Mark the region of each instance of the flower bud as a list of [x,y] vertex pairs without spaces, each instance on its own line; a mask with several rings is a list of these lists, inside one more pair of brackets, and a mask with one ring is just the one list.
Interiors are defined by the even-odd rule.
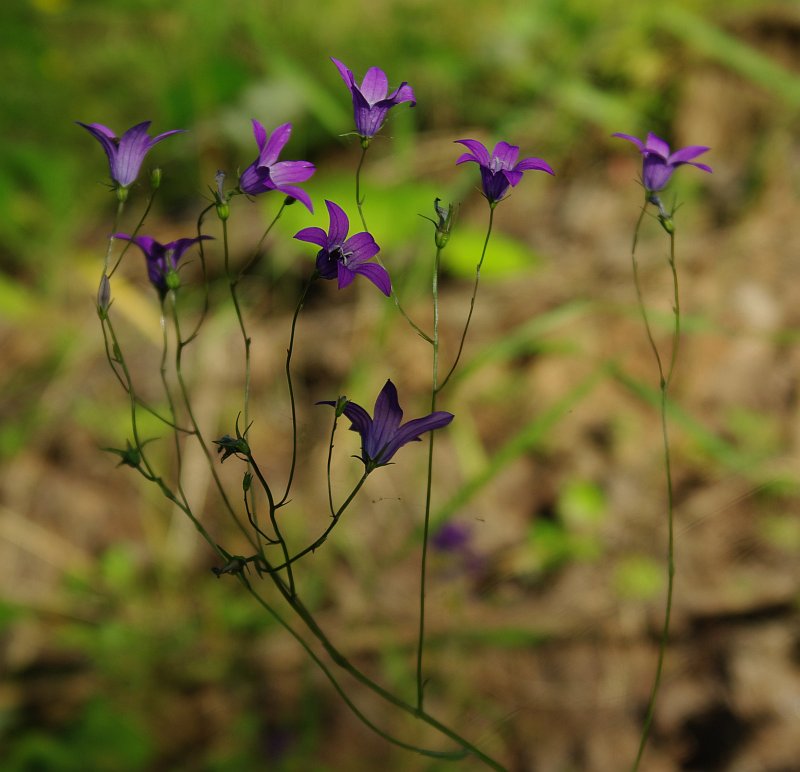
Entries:
[[222,200],[217,202],[216,206],[216,210],[218,218],[222,221],[227,221],[230,215],[230,207],[229,203],[226,198]]
[[98,315],[101,320],[105,320],[107,317],[111,299],[110,281],[108,276],[104,273],[100,281],[97,296],[97,307]]
[[161,168],[157,167],[151,171],[150,183],[153,191],[158,190],[161,184],[162,174]]
[[446,245],[449,239],[454,217],[454,208],[452,202],[446,209],[439,204],[440,198],[435,198],[434,207],[439,221],[435,223],[435,243],[438,249],[443,249]]
[[175,291],[179,289],[180,285],[180,278],[178,272],[175,270],[170,268],[167,272],[165,276],[165,283],[168,290]]

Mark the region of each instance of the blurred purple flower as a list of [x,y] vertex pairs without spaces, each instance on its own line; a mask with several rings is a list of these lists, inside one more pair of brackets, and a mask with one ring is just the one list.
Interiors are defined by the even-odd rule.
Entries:
[[652,133],[648,133],[645,143],[633,136],[622,133],[614,133],[612,136],[621,138],[631,142],[638,148],[643,157],[642,183],[648,193],[655,193],[662,190],[667,184],[675,169],[682,165],[691,165],[704,171],[711,173],[712,169],[707,165],[690,160],[710,150],[707,146],[688,146],[671,153],[668,143]]
[[320,227],[308,227],[295,234],[295,239],[312,243],[321,247],[316,260],[316,268],[321,277],[328,279],[338,278],[338,288],[342,289],[350,284],[357,274],[362,274],[378,287],[381,292],[387,296],[391,295],[391,282],[388,273],[381,265],[367,262],[381,250],[370,233],[362,232],[354,235],[348,239],[349,221],[344,211],[334,202],[326,200],[330,223],[328,234]]
[[160,141],[171,135],[186,131],[181,129],[168,131],[152,138],[146,133],[151,123],[147,121],[136,125],[128,130],[119,138],[107,127],[98,123],[87,124],[77,121],[75,122],[91,133],[102,145],[108,158],[111,178],[122,188],[128,188],[138,176],[142,162],[151,148]]
[[479,163],[482,180],[483,193],[492,207],[504,198],[509,188],[517,185],[522,178],[524,170],[542,170],[554,176],[554,171],[544,160],[534,157],[525,158],[518,162],[519,147],[502,141],[497,143],[490,158],[487,148],[480,141],[469,139],[463,139],[455,141],[466,146],[470,152],[461,155],[455,163],[474,162]]
[[176,289],[178,285],[176,272],[178,263],[180,259],[189,247],[202,240],[213,239],[209,236],[203,236],[192,238],[183,238],[169,243],[163,244],[148,236],[142,236],[132,237],[123,233],[116,233],[115,238],[135,243],[142,251],[146,260],[149,279],[158,292],[161,299],[165,297],[169,289]]
[[403,82],[395,91],[388,95],[388,79],[384,71],[376,67],[371,67],[367,72],[360,86],[356,84],[353,72],[337,59],[330,57],[352,93],[356,130],[363,140],[369,140],[380,130],[389,109],[403,102],[410,102],[411,108],[416,104],[414,92],[407,82]]
[[455,552],[465,550],[471,540],[471,530],[467,524],[462,523],[455,521],[449,521],[440,526],[431,539],[431,546],[435,549],[442,552]]
[[310,198],[306,192],[294,184],[307,181],[315,172],[315,165],[306,161],[278,161],[279,156],[290,137],[292,129],[291,122],[278,126],[268,138],[266,131],[259,121],[252,119],[253,132],[259,149],[259,157],[240,175],[239,186],[244,193],[254,196],[272,190],[277,190],[292,198],[299,200],[313,213],[313,206]]
[[[447,412],[437,411],[423,417],[411,420],[401,425],[403,412],[399,405],[396,386],[388,379],[376,400],[373,419],[365,409],[353,402],[347,401],[342,412],[351,422],[351,430],[359,433],[362,441],[362,460],[368,473],[380,466],[388,464],[397,451],[404,445],[412,441],[419,441],[421,434],[446,426],[452,421],[453,415]],[[326,401],[319,403],[337,407],[338,402]]]

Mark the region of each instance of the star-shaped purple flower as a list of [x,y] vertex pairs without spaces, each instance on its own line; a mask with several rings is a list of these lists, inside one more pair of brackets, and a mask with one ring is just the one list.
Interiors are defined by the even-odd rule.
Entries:
[[654,193],[663,190],[677,167],[683,165],[691,165],[704,171],[711,173],[712,169],[707,165],[690,160],[708,151],[710,147],[700,146],[688,146],[671,153],[668,143],[652,133],[648,133],[645,143],[633,136],[622,133],[616,133],[611,136],[622,138],[631,142],[638,148],[643,157],[642,183],[648,193]]
[[244,193],[254,196],[274,189],[300,201],[313,213],[313,206],[310,198],[306,192],[294,184],[307,181],[315,172],[315,165],[306,161],[278,161],[278,157],[290,138],[292,127],[291,122],[278,126],[268,138],[266,131],[259,121],[252,119],[253,131],[259,150],[259,157],[240,175],[239,186]]
[[[403,412],[399,405],[396,386],[388,379],[376,400],[373,419],[364,408],[353,402],[347,401],[342,413],[351,421],[350,430],[360,433],[362,444],[362,460],[368,473],[380,466],[388,464],[399,449],[404,445],[412,441],[419,441],[422,434],[448,425],[453,419],[453,414],[442,411],[437,411],[423,417],[411,420],[401,425]],[[338,402],[326,401],[318,404],[326,404],[336,407]]]
[[348,239],[349,219],[341,207],[331,201],[326,200],[330,223],[328,233],[318,227],[308,227],[295,234],[294,238],[315,244],[321,248],[317,255],[316,268],[321,277],[327,279],[337,278],[339,290],[346,287],[354,280],[356,274],[362,274],[378,287],[380,291],[388,297],[391,293],[391,282],[388,273],[381,265],[367,262],[381,250],[369,232],[357,233]]
[[151,148],[160,141],[171,135],[185,131],[181,129],[168,131],[151,138],[147,132],[151,122],[146,121],[131,128],[118,138],[110,128],[98,123],[86,124],[78,121],[77,123],[88,131],[100,142],[108,157],[111,178],[121,188],[128,188],[138,176],[142,162]]
[[389,109],[403,102],[410,102],[411,108],[416,104],[414,92],[411,86],[404,82],[390,94],[388,94],[388,79],[384,71],[376,67],[371,67],[367,72],[360,86],[356,84],[352,71],[336,58],[331,58],[352,94],[355,120],[357,133],[364,140],[369,140],[380,130]]
[[504,198],[509,188],[517,185],[522,178],[524,170],[542,170],[554,176],[554,171],[544,160],[534,157],[525,158],[517,163],[519,147],[503,141],[497,143],[490,158],[487,148],[480,141],[469,139],[462,139],[455,142],[465,145],[471,152],[462,154],[455,163],[459,164],[472,161],[479,164],[482,180],[483,193],[492,207]]
[[213,238],[205,235],[193,238],[183,238],[163,245],[150,236],[142,236],[132,237],[123,233],[117,233],[114,238],[128,241],[137,245],[142,251],[146,260],[149,279],[158,292],[161,299],[165,297],[169,289],[176,289],[179,284],[176,271],[179,260],[189,247],[202,240],[207,240]]

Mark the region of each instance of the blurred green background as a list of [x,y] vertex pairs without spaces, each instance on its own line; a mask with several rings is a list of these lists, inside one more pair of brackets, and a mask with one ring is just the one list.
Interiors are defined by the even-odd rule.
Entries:
[[[156,494],[99,448],[125,446],[127,404],[105,363],[93,302],[114,208],[102,149],[75,121],[100,122],[119,132],[150,119],[152,132],[190,130],[155,147],[144,166],[161,165],[165,180],[146,230],[163,241],[190,234],[218,168],[234,176],[256,157],[249,119],[295,125],[284,157],[313,160],[319,171],[309,185],[318,214],[287,210],[258,273],[243,288],[256,341],[255,410],[266,466],[285,472],[287,408],[280,374],[288,320],[313,255],[289,238],[300,227],[325,224],[323,198],[352,203],[356,161],[350,98],[329,56],[340,58],[360,77],[373,64],[416,89],[417,108],[398,107],[371,149],[365,174],[368,220],[409,309],[426,320],[430,233],[433,197],[461,202],[457,232],[445,256],[443,302],[450,347],[465,309],[487,218],[474,167],[455,167],[458,137],[510,141],[556,168],[555,180],[530,173],[500,208],[466,359],[447,406],[459,417],[443,444],[436,519],[461,518],[473,532],[472,556],[434,556],[430,706],[516,770],[607,770],[632,757],[652,672],[663,587],[663,488],[653,367],[635,312],[627,252],[640,198],[635,151],[609,134],[656,132],[674,145],[710,144],[711,178],[689,168],[676,175],[686,337],[673,409],[679,532],[675,640],[648,769],[790,769],[800,710],[797,372],[799,315],[797,210],[800,16],[796,3],[696,0],[622,4],[608,0],[472,1],[468,6],[413,0],[278,2],[12,0],[0,8],[2,92],[0,163],[0,460],[0,766],[5,770],[439,769],[382,743],[356,722],[293,642],[228,582],[213,579],[214,558]],[[424,454],[417,449],[373,481],[349,530],[315,556],[303,590],[334,638],[366,668],[402,693],[411,689],[417,558],[412,542],[419,519]],[[423,413],[429,352],[370,292],[312,297],[296,362],[298,387],[306,405],[343,391],[368,407],[387,375],[403,382],[407,416]],[[224,309],[209,324],[192,360],[197,399],[214,430],[229,431],[237,410],[238,330]],[[157,386],[158,317],[155,299],[135,254],[115,287],[115,306],[144,391]],[[310,406],[301,418],[302,465],[292,535],[301,544],[318,529],[326,444]],[[643,236],[644,277],[665,342],[670,308],[661,234],[655,226]],[[277,205],[267,195],[254,204],[237,199],[232,223],[234,259],[245,261]],[[193,492],[220,539],[233,537],[216,521],[204,471],[187,459]],[[420,730],[355,690],[369,714],[407,738]],[[146,196],[146,173],[131,193],[130,225]]]

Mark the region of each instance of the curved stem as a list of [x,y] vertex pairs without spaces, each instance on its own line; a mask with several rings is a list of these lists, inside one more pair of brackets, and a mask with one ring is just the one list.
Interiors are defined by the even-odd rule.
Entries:
[[258,603],[297,641],[311,659],[320,669],[347,706],[362,723],[385,740],[401,748],[429,757],[445,760],[460,760],[468,754],[464,749],[452,752],[430,750],[401,741],[381,729],[371,721],[367,717],[355,704],[349,697],[322,659],[316,654],[298,632],[291,627],[252,587],[240,573],[239,579]]
[[669,261],[673,282],[673,307],[674,323],[672,335],[672,349],[668,372],[664,373],[662,361],[650,330],[638,275],[635,253],[639,231],[644,213],[644,206],[637,221],[632,248],[632,261],[638,302],[645,325],[649,342],[658,366],[660,383],[660,416],[667,500],[667,523],[668,535],[667,558],[667,583],[664,618],[660,639],[656,671],[646,711],[636,757],[632,766],[632,772],[638,771],[651,731],[657,697],[660,689],[669,637],[673,598],[675,568],[674,563],[674,496],[670,446],[667,421],[668,391],[676,364],[680,340],[680,307],[678,278],[675,259],[675,243],[674,232],[670,234],[670,248]]
[[173,321],[176,336],[175,369],[180,391],[184,406],[195,436],[206,459],[216,487],[231,518],[253,548],[258,550],[258,544],[246,527],[241,523],[228,497],[217,472],[214,462],[192,408],[189,392],[183,376],[182,365],[182,352],[187,342],[182,338],[180,328],[175,292],[171,290],[169,294]]
[[[297,596],[290,595],[287,589],[274,573],[270,573],[273,582],[284,598],[336,664],[347,672],[357,681],[387,702],[427,724],[455,742],[490,768],[502,772],[504,767],[453,730],[424,711],[409,704],[383,687],[356,667],[335,647]],[[257,596],[253,589],[249,588],[252,595]]]
[[296,467],[297,455],[297,416],[293,385],[291,374],[291,362],[293,353],[297,321],[311,286],[320,274],[315,270],[305,287],[298,302],[292,318],[289,344],[287,350],[287,355],[285,363],[285,374],[287,382],[290,404],[292,427],[292,455],[289,474],[284,494],[274,507],[279,508],[287,503],[293,480]]
[[470,302],[470,306],[466,322],[461,337],[457,354],[453,363],[450,369],[445,377],[442,381],[437,390],[441,391],[447,383],[458,365],[463,349],[473,313],[475,302],[479,284],[481,267],[485,257],[493,226],[494,205],[490,205],[490,216],[487,231],[479,261],[477,265],[473,290]]
[[279,528],[275,514],[276,508],[270,488],[259,467],[251,455],[248,455],[248,463],[252,468],[263,488],[268,498],[269,514],[270,520],[277,540],[281,547],[283,553],[289,586],[290,596],[295,597],[296,593],[293,572],[287,546]]

